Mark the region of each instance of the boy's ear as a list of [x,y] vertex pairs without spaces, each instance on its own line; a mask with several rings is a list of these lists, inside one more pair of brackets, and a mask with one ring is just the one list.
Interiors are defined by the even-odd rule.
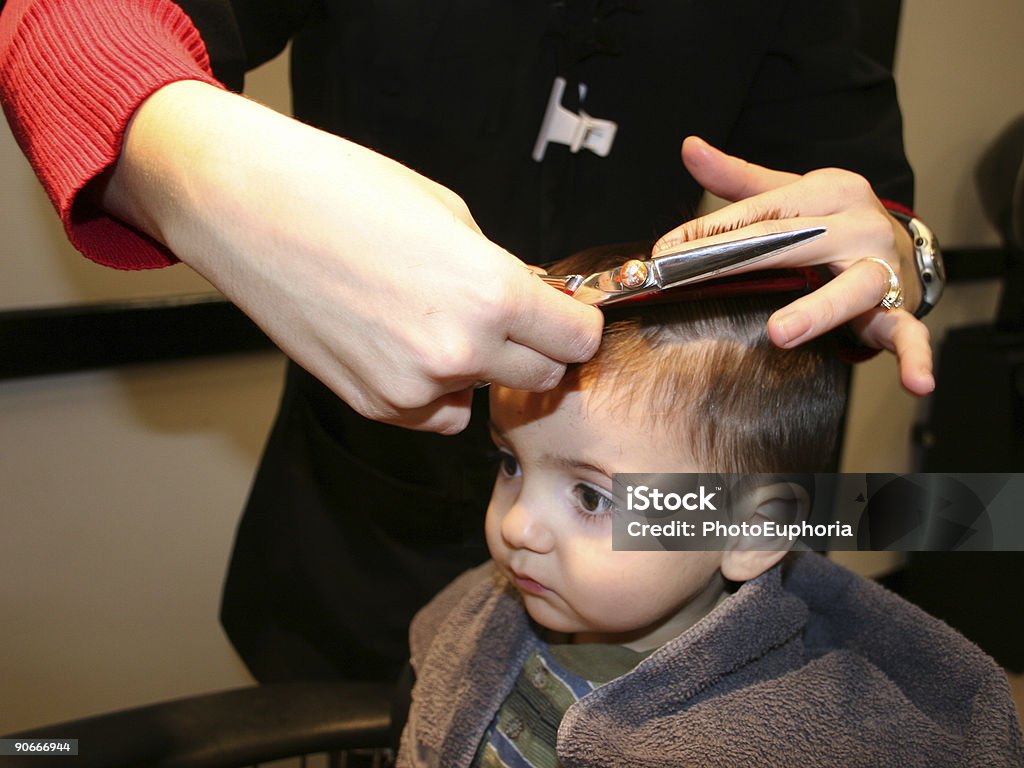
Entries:
[[[771,521],[780,526],[800,523],[808,518],[810,510],[810,500],[806,489],[799,484],[788,482],[777,482],[754,489],[744,507],[748,511],[737,522],[748,522],[754,525]],[[726,579],[737,582],[744,582],[755,578],[775,565],[789,552],[792,542],[788,536],[750,536],[736,538],[728,550],[723,553],[721,572]]]

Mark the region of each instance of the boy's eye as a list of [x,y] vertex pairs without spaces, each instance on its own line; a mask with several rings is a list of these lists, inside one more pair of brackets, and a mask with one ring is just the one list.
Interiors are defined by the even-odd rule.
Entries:
[[582,511],[590,516],[598,517],[611,514],[613,510],[613,499],[603,491],[593,486],[583,483],[579,483],[573,488],[573,493]]
[[505,450],[498,450],[498,457],[499,469],[502,475],[509,477],[516,477],[520,472],[520,467],[518,462],[514,455]]

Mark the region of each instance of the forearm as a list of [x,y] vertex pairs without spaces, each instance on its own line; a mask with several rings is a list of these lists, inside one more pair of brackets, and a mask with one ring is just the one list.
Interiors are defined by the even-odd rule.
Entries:
[[294,246],[296,252],[308,252],[318,240],[331,240],[331,258],[352,258],[351,278],[355,283],[363,272],[369,282],[373,270],[360,266],[358,255],[382,249],[397,199],[392,189],[403,180],[425,190],[442,205],[456,205],[457,198],[449,192],[377,153],[289,118],[243,97],[197,81],[179,81],[161,88],[141,105],[128,125],[121,155],[97,189],[100,207],[159,242],[230,295],[233,276],[238,270],[276,272],[285,266],[279,254]]
[[[258,231],[261,239],[285,240],[316,201],[300,199],[303,194],[315,195],[311,185],[296,188],[295,178],[316,178],[320,169],[331,163],[340,146],[353,147],[347,143],[304,125],[238,95],[195,81],[179,81],[160,88],[139,107],[126,127],[121,155],[96,190],[96,202],[106,211],[152,238],[230,294],[231,274],[240,269],[254,270],[262,266],[256,260],[267,244],[247,240]],[[241,256],[249,261],[231,263]]]
[[[226,228],[232,224],[224,211],[248,184],[268,185],[268,179],[253,179],[252,163],[281,150],[266,132],[277,124],[278,115],[241,97],[198,82],[185,80],[164,85],[142,103],[126,125],[120,155],[93,190],[99,207],[149,236],[175,254],[191,251],[199,230],[207,229],[219,219]],[[249,145],[260,134],[258,147]]]

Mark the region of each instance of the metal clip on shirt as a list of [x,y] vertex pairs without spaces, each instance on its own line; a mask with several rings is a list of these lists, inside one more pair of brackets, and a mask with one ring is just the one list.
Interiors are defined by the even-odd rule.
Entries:
[[[540,162],[544,159],[547,145],[551,143],[566,145],[573,154],[585,149],[601,157],[605,157],[610,153],[618,126],[616,122],[593,117],[581,109],[579,114],[574,113],[562,106],[562,100],[567,83],[563,77],[557,77],[554,81],[547,108],[535,145],[532,156],[535,161]],[[585,94],[585,86],[581,85],[581,100]]]
[[822,226],[723,242],[681,250],[644,260],[629,260],[617,268],[586,275],[537,275],[545,282],[587,304],[603,306],[663,292],[673,288],[711,279],[753,264],[823,236],[827,232]]

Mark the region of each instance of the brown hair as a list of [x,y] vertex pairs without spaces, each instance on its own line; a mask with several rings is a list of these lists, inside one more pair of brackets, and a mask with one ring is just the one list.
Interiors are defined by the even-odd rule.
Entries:
[[[787,351],[774,346],[767,336],[766,323],[771,313],[796,298],[790,293],[608,306],[603,340],[596,357],[570,371],[583,386],[596,387],[596,396],[605,402],[628,407],[628,418],[673,425],[681,447],[700,465],[703,472],[810,472],[834,470],[833,458],[846,398],[847,367],[838,357],[833,339],[824,338]],[[602,247],[580,252],[549,268],[550,273],[583,273],[612,268],[631,258],[645,258],[650,246],[636,243]]]

